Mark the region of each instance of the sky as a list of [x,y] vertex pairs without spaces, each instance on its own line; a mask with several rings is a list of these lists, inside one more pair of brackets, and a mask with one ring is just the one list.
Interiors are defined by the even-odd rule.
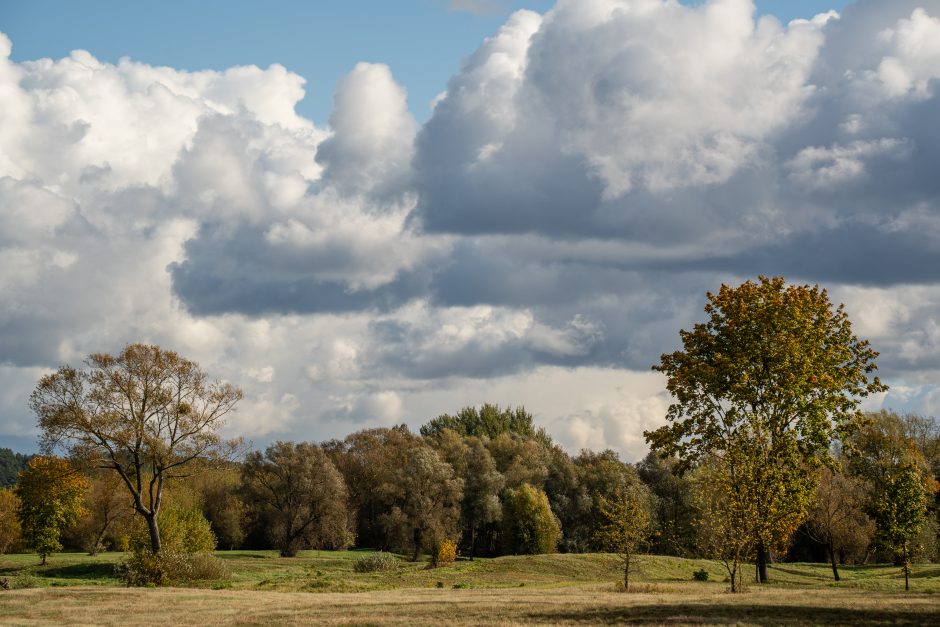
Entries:
[[864,406],[936,414],[940,401],[940,20],[940,0],[823,2],[621,0],[360,2],[336,3],[159,2],[0,2],[0,352],[0,446],[35,451],[35,422],[26,402],[39,377],[64,363],[78,365],[89,352],[118,352],[128,341],[154,342],[196,360],[212,375],[242,386],[246,396],[226,429],[262,445],[275,439],[324,440],[365,428],[406,423],[415,428],[438,414],[485,402],[524,406],[568,450],[612,448],[633,462],[646,452],[642,431],[662,425],[669,400],[662,378],[649,367],[679,345],[678,331],[702,319],[706,291],[766,274],[825,286],[836,303],[844,303],[857,333],[880,351],[879,374],[892,388]]

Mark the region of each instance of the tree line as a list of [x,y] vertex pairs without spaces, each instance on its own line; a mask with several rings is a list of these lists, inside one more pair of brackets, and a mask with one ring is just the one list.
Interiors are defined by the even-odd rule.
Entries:
[[732,590],[741,589],[744,562],[755,561],[758,581],[767,581],[770,559],[825,554],[838,580],[838,563],[888,558],[907,569],[913,559],[937,559],[936,475],[940,469],[940,431],[934,418],[859,411],[862,398],[887,389],[874,374],[876,351],[854,335],[843,307],[833,307],[825,290],[763,277],[707,295],[706,321],[680,333],[682,349],[663,355],[659,365],[673,398],[664,427],[645,434],[652,451],[640,464],[626,464],[614,451],[567,453],[522,408],[470,407],[431,419],[415,434],[405,426],[363,430],[336,441],[275,443],[261,451],[245,452],[241,441],[224,441],[217,431],[242,394],[232,384],[210,380],[197,364],[159,346],[132,343],[117,355],[91,354],[82,369],[66,366],[41,379],[29,402],[39,421],[43,456],[32,459],[13,490],[0,493],[0,522],[8,539],[17,524],[27,544],[44,556],[61,548],[60,539],[93,552],[105,548],[130,549],[143,560],[210,547],[276,548],[286,558],[306,548],[366,547],[407,553],[413,560],[456,543],[467,558],[515,553],[611,551],[621,556],[625,588],[636,551],[719,559],[726,565]]

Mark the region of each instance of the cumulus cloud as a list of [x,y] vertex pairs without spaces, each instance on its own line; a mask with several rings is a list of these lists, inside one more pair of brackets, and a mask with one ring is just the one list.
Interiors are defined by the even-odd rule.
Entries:
[[436,100],[432,118],[420,127],[407,108],[406,93],[386,64],[361,63],[337,84],[329,126],[321,129],[295,112],[306,81],[280,65],[191,72],[125,60],[110,65],[81,50],[57,60],[10,61],[11,41],[0,34],[0,312],[0,437],[22,438],[32,427],[24,402],[38,375],[59,364],[138,340],[158,342],[194,358],[211,372],[245,387],[246,399],[229,429],[253,438],[324,439],[366,426],[406,422],[416,427],[434,415],[478,403],[524,404],[569,449],[613,447],[634,459],[643,454],[642,432],[661,423],[669,399],[649,366],[678,345],[678,331],[701,319],[704,291],[766,273],[826,285],[881,354],[881,374],[896,389],[869,404],[935,412],[940,396],[940,270],[940,4],[936,0],[858,1],[844,10],[782,24],[773,17],[757,18],[750,0],[711,0],[688,7],[672,0],[562,0],[547,14],[517,11],[465,61]]

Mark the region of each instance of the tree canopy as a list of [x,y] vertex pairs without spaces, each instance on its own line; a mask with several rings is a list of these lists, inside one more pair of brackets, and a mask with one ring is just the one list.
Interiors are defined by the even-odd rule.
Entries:
[[843,305],[833,307],[826,291],[818,286],[787,285],[783,278],[761,278],[734,287],[722,285],[717,294],[707,293],[706,322],[695,325],[691,331],[679,331],[683,349],[661,357],[661,363],[652,368],[667,376],[667,388],[674,398],[666,417],[670,424],[645,434],[652,448],[663,456],[675,456],[680,471],[708,461],[722,465],[732,444],[760,461],[749,475],[755,483],[750,492],[763,524],[756,527],[758,560],[763,563],[765,549],[783,540],[782,535],[793,531],[808,506],[814,486],[806,471],[829,461],[831,444],[852,434],[861,423],[860,398],[888,389],[874,376],[876,354],[867,341],[856,338]]
[[54,373],[42,377],[30,398],[30,406],[38,417],[43,448],[47,451],[63,448],[72,455],[98,467],[112,469],[119,475],[133,500],[135,511],[147,520],[153,553],[161,548],[158,518],[165,484],[168,479],[186,474],[194,461],[208,459],[220,453],[225,446],[217,432],[224,419],[242,397],[241,391],[230,384],[218,381],[210,382],[205,372],[194,362],[157,346],[137,343],[126,346],[117,356],[101,353],[90,355],[85,362],[86,370],[64,365]]
[[26,543],[36,551],[45,565],[48,556],[62,549],[60,538],[62,530],[77,519],[82,512],[83,497],[88,486],[87,481],[68,461],[53,457],[38,456],[32,459],[21,475],[14,491],[20,502],[19,520]]

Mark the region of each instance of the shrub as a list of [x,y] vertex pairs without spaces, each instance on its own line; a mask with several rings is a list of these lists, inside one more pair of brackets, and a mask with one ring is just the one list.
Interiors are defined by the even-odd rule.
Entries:
[[222,579],[229,574],[222,560],[206,552],[194,553],[184,553],[165,548],[156,554],[147,549],[139,549],[132,552],[130,557],[116,566],[118,576],[129,586],[160,586]]
[[[171,553],[192,554],[213,551],[216,547],[216,539],[209,522],[199,509],[194,508],[171,506],[161,511],[158,517],[161,535],[162,549]],[[149,532],[141,517],[135,517],[135,529],[130,538],[130,549],[135,552],[149,551],[150,545]]]
[[457,546],[454,541],[445,538],[436,544],[432,557],[432,566],[436,567],[445,566],[454,562],[457,556]]
[[708,571],[703,568],[693,572],[693,579],[697,581],[708,581],[709,577]]
[[399,559],[390,553],[382,552],[362,557],[358,559],[354,562],[353,568],[355,572],[360,573],[387,571],[393,571],[398,569],[400,565]]

